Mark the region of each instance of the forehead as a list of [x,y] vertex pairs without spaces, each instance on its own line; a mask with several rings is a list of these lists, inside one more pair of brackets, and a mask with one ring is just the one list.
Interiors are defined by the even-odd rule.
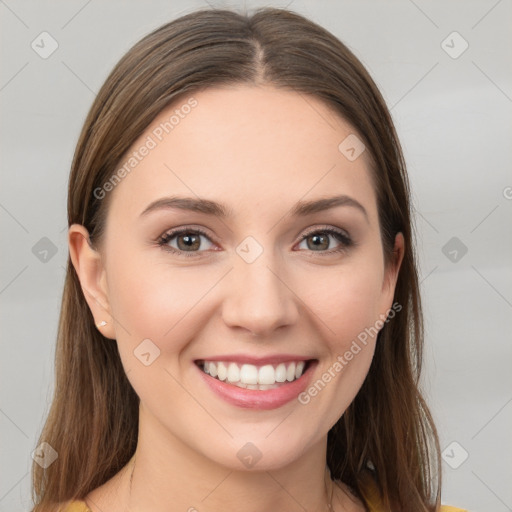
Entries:
[[336,193],[354,196],[361,202],[365,202],[370,215],[374,215],[374,196],[366,152],[351,162],[340,149],[340,144],[348,137],[354,137],[355,131],[349,124],[317,98],[292,91],[266,86],[259,87],[239,85],[209,89],[183,97],[161,112],[134,144],[118,168],[123,167],[128,171],[113,191],[112,211],[134,219],[151,201],[167,195],[199,196],[226,204],[234,211],[265,207],[265,212],[279,211],[300,201]]

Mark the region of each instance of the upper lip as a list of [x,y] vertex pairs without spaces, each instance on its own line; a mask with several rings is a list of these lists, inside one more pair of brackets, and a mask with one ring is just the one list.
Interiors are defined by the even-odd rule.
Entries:
[[294,361],[306,361],[314,359],[313,357],[291,354],[278,354],[260,357],[244,354],[228,354],[224,355],[221,355],[206,357],[196,360],[196,362],[203,361],[212,361],[233,362],[245,364],[251,364],[256,366],[260,366],[268,364],[276,364]]

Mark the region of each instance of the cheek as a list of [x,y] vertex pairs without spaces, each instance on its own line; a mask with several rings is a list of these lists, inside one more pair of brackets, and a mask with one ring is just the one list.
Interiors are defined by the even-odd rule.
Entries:
[[208,302],[203,298],[219,279],[218,273],[214,271],[205,272],[194,266],[187,268],[168,265],[161,261],[156,262],[150,258],[145,259],[133,257],[129,259],[111,258],[108,273],[108,285],[110,302],[113,315],[124,328],[116,327],[119,341],[125,341],[132,349],[144,339],[149,338],[163,351],[179,351],[187,342],[188,337],[194,335],[191,329],[193,322],[188,321],[197,311],[202,310]]
[[342,267],[337,270],[327,269],[311,273],[302,291],[302,296],[307,297],[305,302],[321,321],[328,336],[338,348],[342,349],[344,344],[350,341],[366,328],[373,326],[378,318],[381,295],[382,274],[377,263],[373,265],[349,265]]
[[[111,257],[108,284],[113,316],[116,320],[116,337],[121,360],[128,378],[142,401],[155,410],[163,403],[173,404],[178,408],[186,405],[187,396],[175,380],[180,374],[180,355],[196,334],[198,324],[194,321],[198,311],[202,311],[207,301],[200,300],[218,279],[212,271],[207,275],[192,267],[188,269],[172,267],[160,262],[149,263],[141,258],[120,259]],[[145,362],[143,356],[149,352]]]
[[324,429],[328,430],[336,423],[358,393],[367,375],[374,353],[376,339],[378,332],[374,325],[377,319],[382,277],[377,264],[372,267],[354,265],[341,268],[336,272],[319,272],[307,282],[315,283],[314,292],[307,292],[307,304],[320,320],[316,325],[324,342],[324,356],[317,377],[299,398],[299,402],[316,412],[304,420],[314,424],[321,417]]

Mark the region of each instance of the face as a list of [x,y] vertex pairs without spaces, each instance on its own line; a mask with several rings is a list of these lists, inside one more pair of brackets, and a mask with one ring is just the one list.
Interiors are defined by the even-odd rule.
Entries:
[[[338,149],[341,142],[355,131],[317,99],[269,87],[236,86],[204,90],[164,110],[132,147],[130,169],[112,191],[97,280],[89,283],[109,314],[86,294],[97,323],[106,317],[110,324],[101,332],[116,340],[126,374],[141,401],[141,425],[185,450],[231,468],[249,467],[246,457],[262,455],[256,469],[269,469],[284,466],[325,440],[328,431],[351,403],[365,379],[374,352],[376,335],[391,307],[399,264],[385,269],[376,202],[366,151],[354,160]],[[400,256],[402,239],[398,234],[395,246]],[[318,201],[338,197],[329,205]]]

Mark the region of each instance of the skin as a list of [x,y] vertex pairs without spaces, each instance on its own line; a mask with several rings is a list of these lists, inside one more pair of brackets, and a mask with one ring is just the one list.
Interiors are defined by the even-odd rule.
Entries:
[[[390,310],[404,249],[402,234],[396,236],[394,262],[385,269],[375,194],[371,181],[367,151],[351,162],[337,149],[341,141],[355,130],[317,99],[267,86],[239,85],[205,90],[193,95],[199,104],[112,190],[104,241],[96,251],[87,242],[88,234],[83,226],[73,225],[69,231],[70,255],[96,323],[107,321],[100,329],[110,343],[117,343],[127,376],[141,400],[139,435],[130,501],[128,497],[132,461],[112,479],[88,495],[85,501],[94,512],[151,510],[155,512],[196,508],[199,512],[231,510],[243,503],[244,512],[267,510],[293,511],[326,510],[326,435],[356,396],[368,371],[375,348],[375,336],[306,406],[294,400],[276,409],[262,411],[234,407],[213,394],[199,377],[193,360],[221,354],[300,354],[319,360],[311,383],[317,381],[349,347],[355,338]],[[153,200],[172,195],[198,197],[223,203],[233,211],[233,217],[223,219],[202,213],[171,209],[155,211],[141,217],[141,213]],[[194,257],[178,256],[159,247],[155,240],[172,228],[191,225],[208,231]],[[343,206],[295,219],[288,214],[297,201],[328,197],[343,193],[363,204],[368,218],[356,207]],[[323,253],[342,245],[333,235],[316,252],[312,239],[300,241],[301,234],[328,226],[345,230],[356,244],[330,256]],[[342,483],[333,488],[333,510],[365,510]],[[263,253],[250,265],[236,253],[236,247],[249,235],[263,247]],[[142,340],[149,338],[160,350],[160,356],[146,367],[133,353]],[[263,455],[254,467],[246,469],[236,454],[247,442],[253,443]],[[137,148],[175,108],[176,104],[161,113],[133,146]],[[168,242],[175,248],[184,246],[183,236]]]

